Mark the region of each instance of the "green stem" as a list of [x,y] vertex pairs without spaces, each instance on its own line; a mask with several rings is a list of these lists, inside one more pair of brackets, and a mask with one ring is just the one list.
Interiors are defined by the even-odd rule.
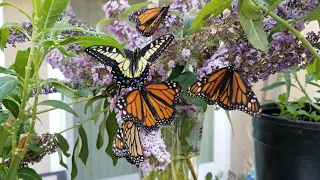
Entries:
[[188,180],[187,179],[188,174],[186,174],[185,169],[184,163],[183,160],[180,161],[181,163],[182,168],[181,166],[182,170],[182,172],[184,180]]
[[[75,102],[68,103],[68,105],[72,105],[87,101],[91,99],[93,97],[88,97],[90,98],[85,98],[78,101],[73,101]],[[37,113],[37,115],[48,112],[59,108],[52,107],[54,108],[50,108],[43,110],[37,111],[36,115]]]
[[192,175],[194,180],[197,180],[197,176],[195,172],[191,162],[189,157],[188,159],[187,157],[186,162],[188,167]]
[[110,108],[108,107],[110,106],[107,107],[104,109],[95,114],[90,117],[86,119],[81,122],[78,123],[71,127],[64,130],[58,133],[60,133],[60,134],[70,130],[74,128],[77,128],[83,124],[89,121],[103,113]]
[[294,77],[299,86],[302,93],[307,97],[310,102],[312,102],[312,100],[307,93],[303,87],[301,83],[296,74],[294,74]]
[[[33,133],[36,120],[36,115],[38,102],[41,88],[40,83],[40,81],[38,81],[37,84],[37,90],[35,94],[34,103],[32,109],[32,115],[30,128],[28,134],[27,140],[26,140],[24,148],[22,152],[21,157],[25,157],[24,156],[28,149],[28,146],[32,138]],[[39,67],[35,68],[35,75],[36,77],[40,76],[38,75]]]
[[4,155],[2,154],[5,144],[5,143],[9,135],[10,135],[8,131],[7,131],[4,127],[0,128],[0,155]]
[[[15,155],[12,156],[12,160],[10,166],[10,167],[7,174],[6,180],[14,180],[15,178],[16,173],[20,163],[21,158],[19,156]],[[15,152],[12,153],[15,154]],[[11,150],[14,151],[16,150]]]
[[261,4],[256,0],[253,0],[253,1],[257,7],[261,10],[262,10],[272,17],[274,19],[277,21],[292,32],[302,43],[310,52],[316,59],[320,61],[320,56],[313,47],[302,34],[286,21],[274,13],[273,12],[269,12],[267,8]]

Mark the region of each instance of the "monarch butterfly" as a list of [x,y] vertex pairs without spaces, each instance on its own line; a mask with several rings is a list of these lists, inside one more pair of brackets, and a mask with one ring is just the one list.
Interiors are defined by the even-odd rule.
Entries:
[[175,104],[180,94],[182,88],[180,83],[171,81],[173,82],[169,82],[151,83],[138,89],[130,91],[127,95],[119,99],[116,105],[118,109],[122,111],[122,117],[124,121],[128,120],[132,120],[140,126],[142,125],[145,129],[150,129],[157,128],[159,124],[167,124],[171,122],[174,118],[175,112]]
[[259,102],[251,88],[249,87],[240,75],[234,68],[233,65],[213,71],[208,77],[205,77],[191,85],[188,89],[187,96],[192,97],[200,97],[204,99],[208,104],[217,104],[221,107],[226,110],[232,110],[237,109],[245,112],[252,116],[259,116],[261,112],[260,106]]
[[140,50],[139,47],[133,51],[125,49],[125,53],[127,57],[125,58],[117,48],[109,46],[93,46],[86,48],[85,52],[91,55],[96,58],[102,63],[108,66],[112,67],[113,77],[121,87],[135,87],[144,82],[148,75],[149,70],[149,66],[148,62],[152,62],[156,60],[171,42],[175,37],[172,35],[165,35],[158,38]]
[[120,158],[125,157],[129,163],[134,164],[141,163],[144,159],[142,148],[139,135],[139,127],[132,121],[126,121],[124,122],[123,122],[119,129],[118,128],[117,134],[114,140],[113,147],[113,151],[116,158]]
[[136,23],[136,28],[143,36],[147,37],[151,36],[158,27],[163,20],[167,14],[169,9],[169,6],[166,7],[145,9],[135,12],[129,16],[129,20]]

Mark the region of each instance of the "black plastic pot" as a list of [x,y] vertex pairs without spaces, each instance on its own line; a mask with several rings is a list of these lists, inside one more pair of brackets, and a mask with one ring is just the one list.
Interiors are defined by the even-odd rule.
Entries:
[[271,103],[272,104],[266,104],[262,106],[263,113],[261,117],[253,119],[253,131],[255,155],[256,180],[320,180],[320,123],[301,121],[295,121],[274,116],[272,114],[279,111],[275,104]]

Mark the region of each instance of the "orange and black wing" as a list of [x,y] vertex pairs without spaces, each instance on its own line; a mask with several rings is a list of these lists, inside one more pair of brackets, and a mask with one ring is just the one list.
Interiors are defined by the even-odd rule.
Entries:
[[156,118],[157,123],[162,124],[166,124],[171,123],[174,118],[175,112],[175,106],[177,99],[180,95],[180,93],[182,89],[181,85],[177,82],[169,81],[170,82],[152,83],[147,85],[146,88],[147,95],[148,101],[150,104],[152,108],[152,113],[153,111]]
[[250,87],[246,83],[243,79],[238,72],[236,72],[232,66],[222,68],[214,71],[209,75],[194,83],[188,90],[187,95],[190,97],[199,97],[204,99],[209,104],[217,104],[221,107],[226,110],[232,110],[237,109],[245,112],[252,116],[259,116],[261,112],[260,105],[254,93]]
[[143,161],[144,159],[141,143],[139,133],[139,127],[132,121],[125,121],[121,126],[118,131],[117,135],[115,138],[113,146],[113,151],[115,155],[115,157],[119,158],[126,157],[127,161],[132,164],[137,164]]
[[120,98],[119,99],[117,103],[117,108],[122,111],[122,117],[124,121],[131,120],[135,122],[140,126],[142,125],[146,127],[152,128],[156,128],[157,126],[157,122],[153,112],[145,98],[143,96],[143,92],[139,90],[135,90],[131,91],[126,95]]
[[144,36],[148,37],[151,36],[161,23],[167,14],[169,9],[169,7],[164,7],[160,8],[153,8],[141,10],[134,13],[129,16],[129,20],[136,23],[136,27],[139,32]]
[[230,100],[231,106],[241,111],[243,111],[247,113],[252,116],[258,117],[261,113],[261,110],[259,102],[256,96],[252,90],[243,79],[238,72],[234,71],[232,75],[231,90],[231,98]]
[[220,94],[222,94],[222,87],[224,82],[228,77],[228,68],[222,68],[212,72],[208,77],[203,77],[201,80],[197,81],[189,87],[187,92],[187,96],[192,97],[198,97],[202,98],[209,104],[216,104],[216,103],[219,99]]

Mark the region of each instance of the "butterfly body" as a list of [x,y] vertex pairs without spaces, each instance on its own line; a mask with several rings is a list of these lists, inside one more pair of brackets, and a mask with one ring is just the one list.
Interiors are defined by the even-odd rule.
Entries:
[[132,14],[129,16],[129,20],[136,23],[136,29],[144,36],[148,37],[152,35],[161,23],[167,14],[169,9],[169,6],[166,7],[158,8],[143,9]]
[[114,47],[108,46],[97,45],[86,48],[85,52],[91,55],[97,59],[97,60],[106,65],[112,67],[112,71],[113,77],[116,81],[119,86],[124,88],[131,87],[137,87],[143,84],[146,80],[149,73],[149,62],[155,61],[172,41],[175,37],[172,35],[165,35],[158,38],[143,48],[141,49],[138,48],[133,51],[126,49],[124,49],[126,57],[124,57],[118,49]]
[[214,71],[209,75],[196,82],[188,88],[187,96],[192,97],[198,97],[202,98],[209,104],[217,104],[221,107],[226,110],[232,110],[237,109],[245,112],[252,116],[259,116],[261,112],[259,101],[254,93],[237,71],[236,71],[232,65],[228,67],[222,68]]
[[137,89],[131,91],[126,95],[118,100],[117,108],[122,111],[122,117],[124,121],[133,121],[148,130],[158,128],[159,124],[166,124],[170,123],[174,119],[175,111],[175,104],[180,94],[182,88],[180,84],[176,82],[162,82],[160,83],[150,83]]

